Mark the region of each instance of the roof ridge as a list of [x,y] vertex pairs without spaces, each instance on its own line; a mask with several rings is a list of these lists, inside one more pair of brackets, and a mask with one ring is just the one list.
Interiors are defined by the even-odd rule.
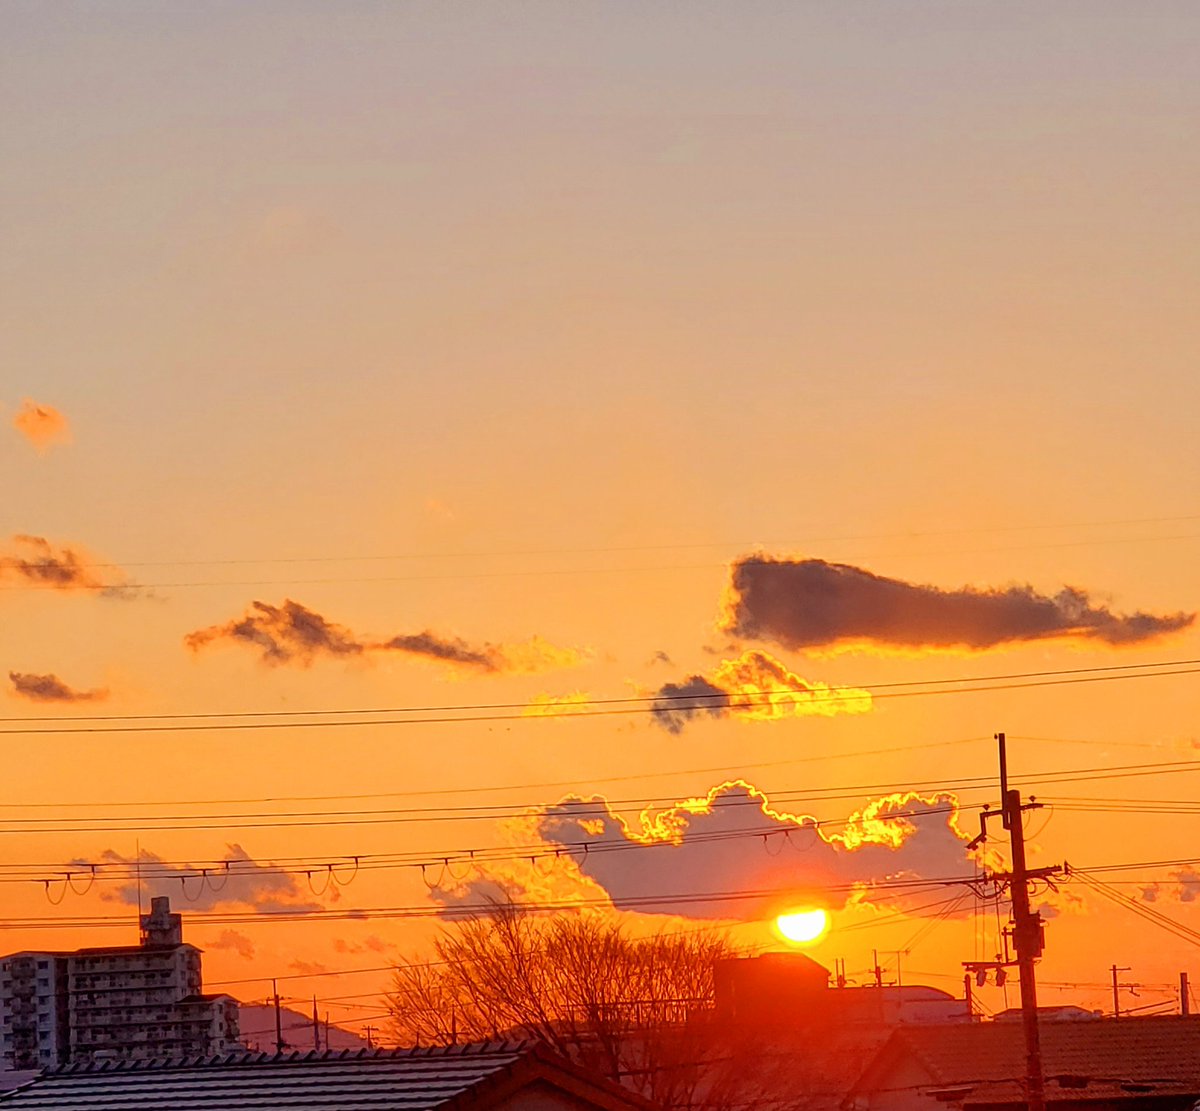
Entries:
[[539,1048],[539,1042],[528,1039],[501,1039],[442,1046],[372,1047],[315,1050],[290,1049],[275,1053],[245,1049],[210,1055],[127,1059],[109,1059],[72,1063],[45,1070],[45,1077],[167,1069],[179,1070],[220,1066],[265,1066],[298,1063],[371,1059],[396,1060],[421,1057],[431,1059],[473,1056],[480,1057],[505,1055],[518,1056],[529,1054]]

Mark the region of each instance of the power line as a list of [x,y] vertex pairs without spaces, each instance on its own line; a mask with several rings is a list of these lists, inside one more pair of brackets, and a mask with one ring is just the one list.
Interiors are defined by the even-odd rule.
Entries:
[[[334,908],[281,907],[244,911],[192,913],[187,920],[197,923],[255,925],[291,922],[358,921],[364,920],[442,918],[460,916],[485,915],[495,910],[495,903],[458,903],[451,907],[425,904],[392,907]],[[670,893],[627,897],[614,901],[609,896],[555,901],[528,901],[517,905],[525,913],[553,913],[589,908],[660,911],[655,908],[731,904],[779,899],[778,890],[736,889],[730,891]],[[0,930],[34,928],[128,928],[128,915],[47,918],[29,917],[0,917]],[[881,880],[871,885],[873,891],[906,892],[914,894],[939,888],[974,883],[975,877],[950,877]],[[807,885],[806,890],[814,894],[837,895],[860,891],[862,883]]]
[[978,736],[947,741],[921,743],[867,750],[855,750],[793,757],[776,761],[697,768],[680,768],[661,772],[639,773],[584,779],[530,782],[517,784],[487,785],[392,792],[304,796],[285,796],[207,800],[115,800],[100,802],[0,802],[0,809],[49,809],[169,806],[233,805],[257,803],[351,801],[499,793],[511,791],[575,787],[593,787],[598,784],[623,783],[680,776],[745,772],[804,764],[910,752],[975,743],[989,738]]
[[[319,708],[306,710],[243,711],[112,715],[53,715],[0,717],[1,723],[87,722],[135,722],[144,721],[281,718],[395,714],[400,713],[442,713],[493,710],[528,710],[529,702],[494,703],[442,704],[402,707]],[[985,675],[976,675],[947,678],[871,683],[871,691],[958,684],[1003,682],[1036,678],[1098,674],[1200,666],[1200,658]],[[713,694],[681,693],[655,693],[646,695],[587,699],[589,705],[605,706],[651,702],[659,703],[680,703],[683,710],[696,700],[713,699]],[[812,694],[810,686],[781,683],[769,690],[745,695],[768,703],[783,693]],[[833,690],[859,687],[852,682],[832,685]],[[1041,741],[1051,739],[1030,737],[1025,739]]]
[[[675,694],[589,700],[588,705],[616,707],[603,709],[580,709],[576,707],[538,707],[536,715],[529,715],[529,703],[520,704],[521,713],[480,714],[473,711],[492,709],[490,704],[461,704],[453,707],[347,711],[314,711],[307,714],[427,714],[423,717],[269,721],[254,720],[207,722],[204,715],[187,716],[199,724],[75,726],[0,730],[0,736],[128,733],[199,732],[293,728],[325,728],[529,720],[661,713],[664,701],[678,713],[762,708],[783,701],[788,694],[806,696],[816,705],[863,701],[861,690],[842,683],[825,690],[789,686],[754,694]],[[1017,675],[911,681],[876,685],[867,693],[871,700],[982,692],[1183,675],[1200,673],[1198,659],[1143,664],[1022,673]],[[105,720],[86,717],[36,718],[40,721]],[[127,720],[143,721],[164,720],[154,715],[130,715]],[[292,711],[275,714],[261,711],[261,716],[276,718]],[[986,685],[951,687],[959,683],[982,683]],[[518,704],[498,704],[503,709],[515,709]],[[248,717],[252,715],[230,714],[224,717]],[[1028,682],[1006,681],[1029,678]],[[633,702],[645,705],[618,705]]]
[[553,555],[597,554],[654,551],[697,550],[717,548],[797,548],[815,544],[879,539],[936,537],[940,536],[1173,523],[1200,520],[1198,514],[1064,523],[1046,523],[965,528],[941,529],[808,537],[801,540],[732,540],[686,544],[634,545],[550,548],[489,551],[483,550],[421,553],[363,554],[331,556],[232,558],[204,560],[177,560],[105,562],[80,563],[80,567],[87,570],[118,569],[125,567],[169,567],[398,561],[407,560],[474,558],[506,558]]

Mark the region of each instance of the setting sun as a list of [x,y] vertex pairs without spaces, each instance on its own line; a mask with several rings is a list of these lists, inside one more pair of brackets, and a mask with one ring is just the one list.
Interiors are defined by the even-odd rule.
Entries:
[[793,911],[778,916],[775,921],[775,928],[784,939],[794,944],[803,944],[816,941],[829,929],[829,920],[827,912],[821,908]]

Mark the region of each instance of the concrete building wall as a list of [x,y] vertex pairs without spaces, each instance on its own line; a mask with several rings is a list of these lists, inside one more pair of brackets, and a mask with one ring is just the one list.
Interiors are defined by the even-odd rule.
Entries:
[[180,915],[171,914],[167,899],[154,899],[151,912],[141,918],[141,945],[80,950],[69,954],[23,953],[0,959],[0,1066],[35,1068],[98,1060],[210,1055],[238,1048],[237,1002],[226,996],[202,996],[201,951],[183,942]]

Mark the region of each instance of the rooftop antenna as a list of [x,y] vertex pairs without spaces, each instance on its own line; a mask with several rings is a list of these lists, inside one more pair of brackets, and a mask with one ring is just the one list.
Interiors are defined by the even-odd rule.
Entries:
[[135,868],[137,893],[138,925],[140,933],[143,911],[143,897],[141,867],[140,852],[140,838],[135,840]]

